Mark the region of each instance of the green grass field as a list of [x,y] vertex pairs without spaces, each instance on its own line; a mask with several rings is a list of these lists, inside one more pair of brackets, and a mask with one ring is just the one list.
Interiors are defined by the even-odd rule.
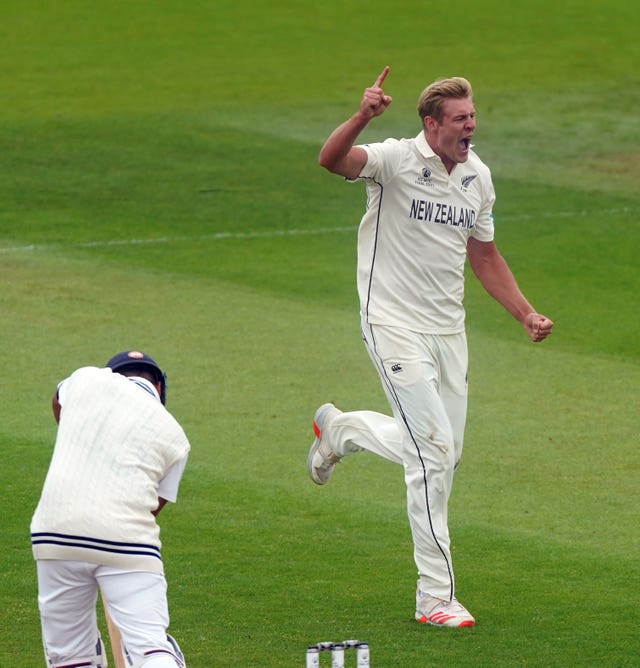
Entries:
[[[79,365],[102,364],[118,350],[138,346],[156,358],[169,374],[168,406],[191,438],[192,452],[178,502],[160,515],[173,625],[190,667],[302,667],[308,643],[357,637],[369,641],[374,668],[638,666],[639,401],[638,282],[640,146],[639,5],[621,0],[524,1],[510,6],[496,0],[433,4],[415,0],[313,3],[217,0],[87,3],[7,0],[0,11],[0,270],[2,278],[1,480],[5,507],[0,578],[0,667],[29,668],[43,665],[29,527],[56,434],[49,401],[57,382]],[[326,135],[356,109],[363,90],[387,63],[393,68],[384,86],[395,102],[362,138],[416,135],[420,128],[414,105],[422,88],[436,77],[459,74],[473,81],[478,118],[476,150],[492,169],[498,197],[495,210],[497,242],[530,300],[557,323],[552,339],[539,346],[531,345],[519,326],[469,278],[466,301],[471,359],[469,417],[463,462],[455,483],[449,515],[459,598],[477,618],[476,628],[457,631],[413,623],[415,573],[401,470],[368,455],[345,461],[326,489],[310,483],[304,468],[314,410],[329,399],[346,409],[388,409],[360,340],[355,287],[355,233],[364,205],[364,189],[321,171],[315,158]]]

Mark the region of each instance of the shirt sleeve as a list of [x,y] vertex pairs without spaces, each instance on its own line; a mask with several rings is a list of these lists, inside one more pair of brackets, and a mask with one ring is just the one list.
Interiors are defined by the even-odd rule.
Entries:
[[383,183],[388,182],[397,172],[404,155],[405,149],[403,141],[395,139],[388,139],[383,142],[359,145],[367,154],[367,161],[358,178],[370,178]]
[[56,394],[58,401],[58,403],[62,406],[64,402],[66,391],[67,379],[60,382],[57,387]]
[[169,502],[175,503],[177,499],[179,486],[184,472],[188,457],[188,455],[179,460],[170,468],[162,479],[158,482],[158,496]]
[[494,241],[494,221],[492,209],[496,199],[494,188],[489,170],[487,169],[483,177],[484,182],[483,187],[483,198],[481,207],[479,210],[472,236],[479,241],[486,242]]
[[90,373],[96,369],[95,367],[82,367],[77,369],[68,377],[58,383],[56,394],[58,399],[58,403],[62,406],[66,398],[69,389],[76,379],[82,376],[88,372]]

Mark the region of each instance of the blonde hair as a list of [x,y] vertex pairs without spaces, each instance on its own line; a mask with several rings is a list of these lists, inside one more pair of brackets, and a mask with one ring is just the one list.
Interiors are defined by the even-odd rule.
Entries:
[[417,108],[418,114],[422,120],[428,116],[432,117],[439,122],[442,120],[443,114],[442,108],[445,101],[452,98],[456,99],[467,98],[472,99],[472,89],[471,85],[467,79],[460,77],[453,77],[444,79],[437,80],[424,89],[419,98]]

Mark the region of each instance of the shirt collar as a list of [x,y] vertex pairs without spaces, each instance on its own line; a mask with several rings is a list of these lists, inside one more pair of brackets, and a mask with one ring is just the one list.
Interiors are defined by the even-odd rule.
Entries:
[[145,378],[134,376],[127,376],[128,380],[136,384],[144,390],[152,395],[160,402],[160,397],[158,392],[155,386],[149,381]]
[[430,158],[437,157],[433,150],[428,143],[425,136],[424,131],[422,131],[415,139],[415,143],[418,150],[422,156],[426,158]]
[[[437,158],[442,163],[441,159],[435,153],[427,141],[424,132],[421,132],[415,139],[415,143],[416,147],[421,155],[426,158]],[[453,168],[452,172],[462,164],[463,163],[456,163]],[[472,149],[473,148],[473,144],[470,144],[469,148]]]

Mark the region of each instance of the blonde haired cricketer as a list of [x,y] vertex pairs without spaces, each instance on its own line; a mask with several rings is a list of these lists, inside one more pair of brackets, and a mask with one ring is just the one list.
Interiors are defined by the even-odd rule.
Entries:
[[371,120],[385,112],[393,100],[382,88],[390,68],[386,67],[363,95],[357,112],[333,131],[320,151],[319,165],[349,180],[366,184],[367,205],[359,227],[357,279],[363,340],[386,393],[393,416],[367,411],[342,412],[330,403],[317,409],[313,423],[316,436],[306,460],[310,476],[317,485],[326,483],[340,459],[366,449],[404,467],[408,513],[418,574],[415,620],[441,626],[463,627],[475,625],[474,617],[456,600],[447,511],[455,469],[461,458],[467,407],[467,348],[463,309],[464,269],[466,260],[483,286],[523,327],[532,342],[540,342],[550,334],[553,323],[526,300],[494,242],[493,207],[495,196],[490,172],[471,147],[477,121],[470,83],[460,76],[436,81],[425,89],[419,99],[420,132],[417,137],[356,146],[357,137]]

